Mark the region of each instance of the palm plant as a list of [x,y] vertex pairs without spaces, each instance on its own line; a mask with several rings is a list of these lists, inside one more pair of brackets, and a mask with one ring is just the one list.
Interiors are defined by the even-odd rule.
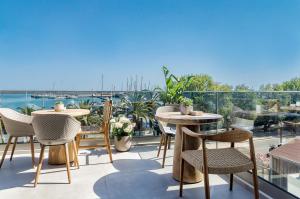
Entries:
[[136,130],[140,130],[142,129],[143,119],[148,120],[146,119],[153,120],[154,118],[154,112],[157,105],[157,95],[155,94],[151,94],[150,99],[145,96],[145,93],[137,92],[135,92],[128,95],[127,95],[121,99],[121,105],[126,111],[127,115],[131,115],[133,120],[136,124],[135,128]]
[[82,100],[84,101],[79,102],[79,108],[83,109],[87,109],[91,110],[92,106],[92,102],[88,99],[86,100]]
[[102,109],[95,107],[94,107],[92,102],[88,99],[80,102],[79,103],[78,107],[82,109],[89,109],[91,112],[91,114],[84,116],[80,117],[79,120],[83,126],[97,126],[101,123],[102,119],[101,115]]
[[34,107],[30,106],[27,106],[23,107],[18,107],[18,110],[23,114],[27,115],[31,115],[32,112],[36,110]]

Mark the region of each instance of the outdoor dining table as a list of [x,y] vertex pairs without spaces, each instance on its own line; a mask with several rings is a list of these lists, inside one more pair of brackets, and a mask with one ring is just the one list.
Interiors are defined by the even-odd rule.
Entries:
[[[156,114],[156,118],[157,120],[171,124],[175,124],[176,126],[175,144],[174,148],[173,167],[173,179],[180,181],[180,161],[181,153],[182,131],[182,127],[186,127],[195,132],[204,133],[200,131],[200,126],[204,124],[209,124],[216,123],[223,118],[221,115],[209,113],[203,113],[202,115],[196,116],[187,115],[183,115],[179,112],[165,112]],[[201,172],[190,165],[185,163],[184,175],[182,180],[187,183],[196,183],[202,181],[202,176]],[[187,136],[186,135],[185,144],[186,150],[192,150],[199,149],[200,145],[200,140]]]
[[[50,146],[49,149],[48,160],[48,164],[53,165],[58,165],[65,164],[66,161],[64,148],[62,144],[61,146]],[[57,115],[62,114],[69,115],[73,117],[78,117],[88,115],[90,114],[90,111],[86,109],[67,109],[63,111],[58,112],[52,109],[48,110],[40,110],[32,112],[31,115],[34,116],[46,114],[55,114]],[[74,161],[74,157],[73,153],[69,153],[70,158],[70,162],[72,162]],[[73,146],[69,144],[69,151],[73,151],[73,150],[71,147]]]

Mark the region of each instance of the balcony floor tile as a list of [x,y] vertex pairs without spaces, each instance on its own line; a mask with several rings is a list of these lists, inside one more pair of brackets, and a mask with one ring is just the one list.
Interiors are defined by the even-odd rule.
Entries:
[[[17,154],[11,163],[7,158],[0,172],[0,198],[45,199],[61,198],[66,199],[98,198],[105,199],[151,199],[162,198],[171,199],[178,198],[178,182],[172,178],[172,159],[173,151],[169,150],[167,154],[166,166],[163,170],[161,167],[162,158],[156,158],[157,146],[138,146],[132,148],[130,152],[116,153],[113,154],[114,162],[113,164],[108,163],[108,157],[104,150],[88,151],[89,150],[80,151],[79,157],[81,166],[79,170],[72,168],[71,174],[72,178],[72,184],[67,184],[67,174],[64,166],[51,166],[47,164],[47,159],[45,159],[42,172],[40,178],[40,184],[35,188],[33,188],[33,182],[35,175],[35,169],[31,169],[31,159],[29,154]],[[224,177],[225,176],[210,175],[211,191],[211,198],[229,199],[253,198],[253,194],[238,184],[234,184],[234,188],[233,192],[228,191],[229,186]],[[203,182],[184,186],[184,198],[204,198]]]

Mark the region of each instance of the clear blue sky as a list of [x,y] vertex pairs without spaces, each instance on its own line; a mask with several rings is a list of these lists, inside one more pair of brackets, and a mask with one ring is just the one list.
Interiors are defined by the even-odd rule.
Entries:
[[208,1],[194,0],[71,0],[25,0],[0,0],[0,89],[52,89],[54,84],[56,89],[88,90],[100,88],[100,76],[104,74],[104,87],[109,90],[114,83],[119,88],[125,86],[127,77],[138,75],[144,77],[144,82],[151,81],[152,85],[162,84],[161,65],[168,65],[176,75],[191,73],[206,73],[212,75],[216,81],[234,85],[244,83],[256,88],[261,84],[279,82],[300,75],[300,0],[212,0]]

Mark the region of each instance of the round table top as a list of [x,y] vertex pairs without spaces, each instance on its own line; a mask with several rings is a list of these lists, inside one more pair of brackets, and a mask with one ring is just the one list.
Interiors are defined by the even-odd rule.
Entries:
[[32,112],[31,115],[33,116],[45,114],[62,114],[69,115],[73,117],[77,117],[86,115],[90,114],[90,111],[87,109],[67,109],[63,111],[58,112],[53,109],[49,109],[51,110],[40,110]]
[[223,118],[223,116],[218,114],[206,113],[201,114],[203,115],[197,116],[187,115],[183,115],[179,112],[163,112],[165,113],[160,113],[156,114],[155,118],[158,120],[172,124],[191,125],[196,125],[213,123],[217,122]]
[[289,111],[300,111],[300,107],[298,106],[283,106],[279,108],[282,110]]

